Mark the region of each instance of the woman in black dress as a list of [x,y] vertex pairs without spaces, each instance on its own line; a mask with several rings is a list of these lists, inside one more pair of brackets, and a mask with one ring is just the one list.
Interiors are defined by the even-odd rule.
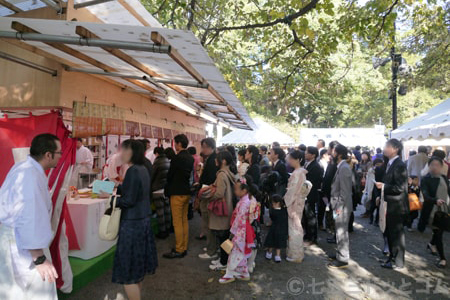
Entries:
[[288,213],[281,196],[276,194],[272,196],[272,206],[270,209],[270,217],[272,221],[268,234],[265,241],[265,247],[269,248],[266,254],[266,258],[270,260],[272,259],[272,250],[275,249],[275,262],[281,262],[280,252],[287,247],[288,233]]
[[150,220],[151,211],[150,202],[150,176],[144,164],[145,152],[144,146],[139,142],[135,140],[125,140],[121,146],[122,150],[121,155],[123,162],[128,163],[130,166],[126,173],[123,183],[118,189],[118,195],[115,207],[121,207],[121,219],[119,233],[114,261],[112,280],[113,283],[123,284],[129,300],[141,300],[141,284],[146,274],[153,274],[158,266],[155,242]]

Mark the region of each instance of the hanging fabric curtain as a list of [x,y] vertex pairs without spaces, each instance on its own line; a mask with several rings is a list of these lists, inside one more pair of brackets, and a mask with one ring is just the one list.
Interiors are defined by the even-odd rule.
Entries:
[[52,169],[49,174],[49,189],[51,193],[53,205],[52,224],[52,230],[56,233],[50,248],[53,263],[58,273],[57,287],[68,294],[72,289],[72,279],[73,277],[68,258],[68,249],[79,249],[79,247],[74,230],[65,199],[67,194],[68,184],[72,174],[73,165],[75,164],[76,144],[76,139],[69,138],[70,132],[65,126],[59,113],[54,112],[39,116],[31,116],[23,118],[0,118],[0,157],[2,157],[2,168],[0,168],[0,185],[2,184],[10,168],[17,162],[26,157],[32,140],[36,135],[44,133],[50,133],[58,136],[61,142],[63,154],[56,168]]
[[134,137],[139,136],[141,135],[139,123],[130,121],[126,121],[125,123],[126,129],[126,135]]
[[145,124],[140,123],[141,129],[141,135],[146,138],[153,138],[152,126]]
[[163,129],[161,127],[153,126],[152,125],[153,137],[154,138],[159,139],[163,139],[164,137],[163,133]]

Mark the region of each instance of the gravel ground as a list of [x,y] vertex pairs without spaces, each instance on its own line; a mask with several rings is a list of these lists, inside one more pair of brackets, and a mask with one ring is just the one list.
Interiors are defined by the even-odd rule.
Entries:
[[[360,218],[361,206],[355,213],[355,230],[350,236],[351,261],[348,269],[331,270],[326,267],[328,261],[326,254],[333,251],[333,245],[326,243],[326,232],[319,232],[318,244],[306,249],[304,263],[294,264],[284,261],[279,264],[265,260],[263,250],[259,251],[256,261],[256,268],[250,282],[237,281],[223,286],[217,282],[222,274],[208,270],[209,261],[202,260],[197,257],[206,243],[193,239],[199,232],[200,218],[197,214],[190,222],[190,252],[185,258],[176,260],[162,259],[162,254],[172,247],[174,236],[164,241],[157,241],[159,267],[155,275],[146,277],[143,283],[143,299],[334,299],[450,299],[450,265],[445,269],[440,269],[435,266],[437,258],[426,251],[426,245],[431,237],[431,230],[427,229],[423,234],[416,231],[406,233],[406,268],[401,271],[385,270],[378,265],[385,259],[381,252],[383,242],[379,228],[368,224],[368,219]],[[126,299],[122,286],[111,283],[111,270],[79,291],[71,299],[89,300],[94,299]],[[450,234],[444,233],[444,245],[446,256],[450,258]]]

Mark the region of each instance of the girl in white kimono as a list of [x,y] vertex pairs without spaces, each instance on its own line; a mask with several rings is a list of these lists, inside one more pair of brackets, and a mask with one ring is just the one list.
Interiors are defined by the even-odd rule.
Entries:
[[304,163],[304,154],[297,150],[288,155],[288,163],[294,170],[289,179],[288,184],[287,191],[284,197],[284,199],[287,209],[289,218],[288,221],[288,228],[289,236],[288,241],[287,256],[286,261],[293,262],[299,263],[303,261],[304,256],[303,237],[304,235],[301,223],[306,198],[311,189],[312,185],[306,178],[307,171],[302,167]]

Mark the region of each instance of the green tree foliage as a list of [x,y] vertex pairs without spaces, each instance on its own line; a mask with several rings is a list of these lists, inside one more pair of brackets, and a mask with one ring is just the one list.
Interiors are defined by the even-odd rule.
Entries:
[[412,76],[401,78],[400,82],[408,85],[408,95],[399,98],[399,123],[406,121],[448,97],[450,5],[442,1],[384,0],[290,0],[141,0],[150,12],[166,27],[192,30],[207,49],[240,99],[250,111],[273,119],[311,127],[352,126],[371,126],[381,118],[388,126],[391,121],[391,100],[387,98],[390,87],[390,64],[376,69],[372,65],[372,56],[388,57],[390,48],[395,45],[408,59],[408,64],[414,67]]

